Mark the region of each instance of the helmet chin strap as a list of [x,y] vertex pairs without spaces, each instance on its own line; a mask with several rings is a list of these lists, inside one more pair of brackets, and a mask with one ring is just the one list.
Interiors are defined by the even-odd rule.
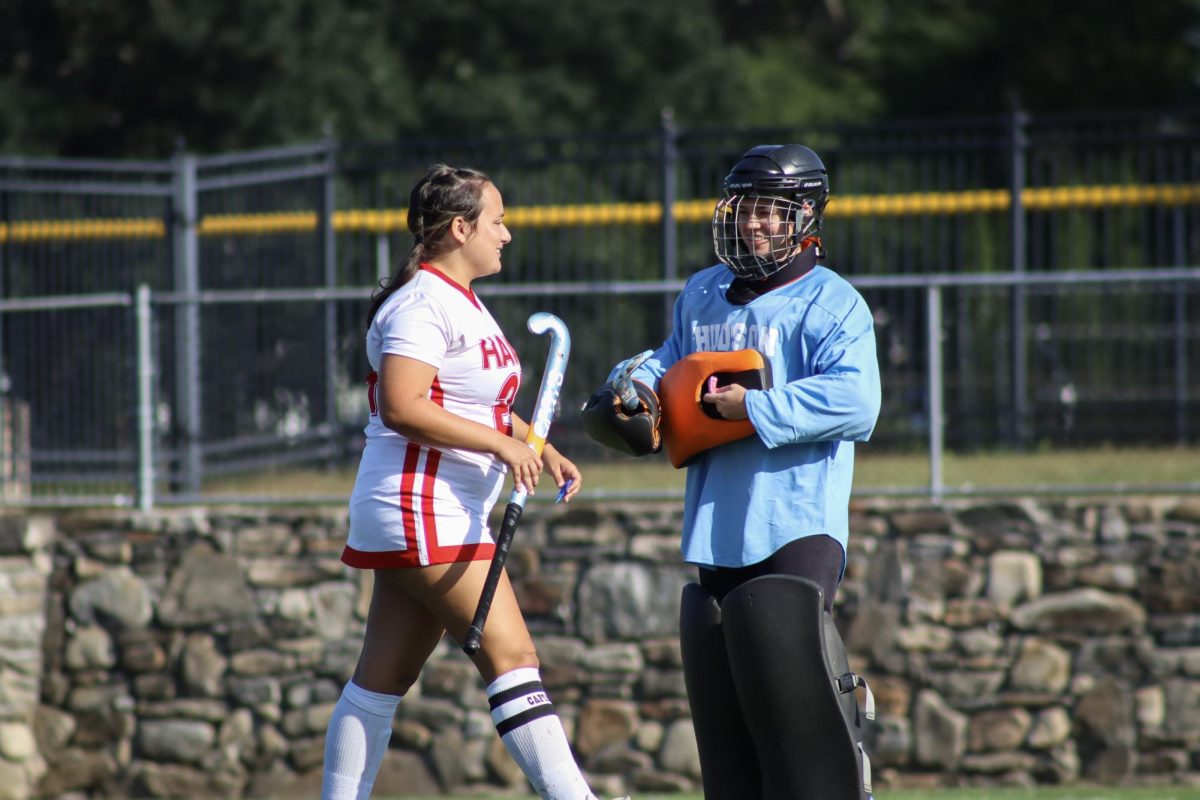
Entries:
[[799,252],[802,252],[811,246],[815,246],[815,256],[817,261],[821,260],[825,257],[826,253],[821,240],[818,236],[811,235],[804,238],[800,243]]
[[809,235],[800,240],[797,246],[788,254],[787,258],[778,260],[784,265],[780,269],[785,269],[797,261],[801,254],[805,254],[811,247],[815,249],[812,253],[806,253],[806,260],[816,263],[824,258],[826,253],[820,238],[815,235]]

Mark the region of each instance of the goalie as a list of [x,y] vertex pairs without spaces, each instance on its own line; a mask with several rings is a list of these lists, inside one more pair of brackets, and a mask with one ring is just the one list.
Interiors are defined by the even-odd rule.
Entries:
[[[862,800],[871,796],[869,763],[862,747],[862,716],[855,690],[865,682],[851,672],[830,612],[845,566],[855,442],[869,439],[880,409],[880,384],[872,315],[863,298],[843,279],[823,265],[819,233],[830,187],[825,167],[815,152],[801,145],[762,145],[749,150],[730,170],[712,220],[713,244],[720,264],[697,272],[687,282],[674,305],[672,333],[661,347],[621,363],[582,411],[585,429],[595,440],[637,457],[665,448],[672,465],[688,468],[681,550],[686,561],[698,567],[698,581],[684,588],[681,607],[681,644],[687,690],[699,748],[705,800]],[[865,713],[874,716],[868,690]]]

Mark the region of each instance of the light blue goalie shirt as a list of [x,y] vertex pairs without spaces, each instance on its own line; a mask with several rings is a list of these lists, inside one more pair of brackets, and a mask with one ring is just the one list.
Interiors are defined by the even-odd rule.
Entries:
[[698,456],[687,468],[682,555],[688,563],[707,566],[742,567],[762,561],[792,540],[825,533],[847,547],[848,509],[854,462],[854,442],[868,440],[879,415],[881,392],[872,314],[864,300],[850,284],[828,268],[817,266],[796,281],[776,288],[739,307],[724,298],[733,276],[722,264],[696,273],[689,279],[675,303],[672,335],[633,376],[657,391],[659,379],[679,359],[694,352],[756,349],[770,365],[773,388],[746,392],[746,406],[757,435],[711,448]]

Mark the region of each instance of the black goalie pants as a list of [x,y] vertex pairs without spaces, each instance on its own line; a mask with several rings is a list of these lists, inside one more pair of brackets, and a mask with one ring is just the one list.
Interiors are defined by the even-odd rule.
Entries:
[[[757,577],[733,576],[735,585],[720,597],[720,569],[715,575],[702,573],[706,587],[693,583],[684,588],[681,610],[681,643],[686,684],[699,748],[705,800],[870,800],[870,766],[863,749],[863,717],[854,690],[866,684],[851,671],[822,586],[805,577],[767,572]],[[815,576],[828,586],[829,570],[820,557],[806,561]],[[841,572],[841,546],[826,537],[813,537],[837,548],[833,588]],[[873,716],[872,703],[868,694],[867,715]]]

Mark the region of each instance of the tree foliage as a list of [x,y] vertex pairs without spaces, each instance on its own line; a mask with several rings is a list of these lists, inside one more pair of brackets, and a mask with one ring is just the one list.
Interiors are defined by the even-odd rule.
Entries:
[[1002,111],[1017,100],[1034,111],[1134,108],[1193,103],[1200,99],[1200,0],[1157,0],[1134,7],[1112,0],[977,0],[608,0],[602,3],[565,3],[554,0],[446,0],[431,3],[376,0],[6,0],[0,32],[0,148],[9,153],[161,157],[181,145],[202,153],[308,141],[330,133],[343,139],[393,139],[645,129],[669,106],[684,126],[785,125]]
[[917,115],[992,112],[1016,102],[1034,111],[1133,109],[1194,104],[1200,96],[1200,0],[1167,0],[1134,6],[1115,0],[1090,0],[1084,4],[1061,0],[980,0],[913,0],[897,4],[887,23],[888,35],[874,40],[869,57],[871,83],[892,99],[892,111],[904,110]]

